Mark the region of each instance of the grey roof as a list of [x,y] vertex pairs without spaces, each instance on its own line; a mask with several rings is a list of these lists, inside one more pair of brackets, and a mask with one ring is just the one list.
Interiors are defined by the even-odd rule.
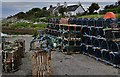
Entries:
[[54,10],[58,10],[64,6],[62,5],[60,6],[59,6]]
[[50,11],[50,12],[54,10],[56,7],[51,7],[53,8],[49,8],[48,11]]
[[[75,5],[67,6],[67,11],[75,11],[80,5],[81,7],[85,12],[85,10],[81,4],[79,5]],[[55,10],[53,9],[58,10],[64,6],[62,4],[61,6],[49,8],[48,11],[52,11]]]
[[76,5],[72,5],[67,7],[67,11],[74,11],[80,6]]

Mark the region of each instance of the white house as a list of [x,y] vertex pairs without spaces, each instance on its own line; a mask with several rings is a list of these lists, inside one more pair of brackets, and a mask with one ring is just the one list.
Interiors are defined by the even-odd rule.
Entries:
[[81,14],[85,12],[85,10],[81,4],[80,1],[77,5],[73,5],[67,6],[67,4],[68,3],[64,2],[64,5],[60,5],[60,3],[58,3],[56,7],[52,7],[47,10],[52,14],[55,15],[57,15],[55,14],[60,15],[59,13],[59,9],[63,7],[66,7],[67,9],[67,15],[65,12],[65,15],[70,16],[68,15],[72,16],[71,15]]

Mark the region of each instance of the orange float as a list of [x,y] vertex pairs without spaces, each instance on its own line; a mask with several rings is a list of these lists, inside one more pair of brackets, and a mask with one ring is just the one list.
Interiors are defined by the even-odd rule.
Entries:
[[107,18],[105,19],[110,18],[116,18],[116,14],[115,14],[112,12],[107,12],[104,16],[104,18]]

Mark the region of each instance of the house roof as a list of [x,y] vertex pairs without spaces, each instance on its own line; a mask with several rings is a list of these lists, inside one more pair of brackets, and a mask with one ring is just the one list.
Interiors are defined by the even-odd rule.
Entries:
[[[67,11],[75,11],[80,5],[81,7],[85,12],[85,10],[81,4],[79,5],[75,5],[67,6]],[[65,5],[61,5],[61,6],[49,8],[48,11],[58,10],[64,6]]]
[[59,5],[56,9],[55,7],[55,10],[58,10],[64,6],[62,5],[60,7]]
[[72,5],[67,7],[67,11],[74,11],[80,6],[76,5]]
[[48,11],[52,11],[57,7],[51,7],[53,8],[49,8]]

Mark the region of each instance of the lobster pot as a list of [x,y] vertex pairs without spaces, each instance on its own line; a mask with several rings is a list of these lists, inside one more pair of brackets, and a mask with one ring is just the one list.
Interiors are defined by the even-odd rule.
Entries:
[[75,45],[75,41],[69,41],[69,46],[74,46]]
[[77,20],[76,18],[69,18],[68,21],[69,24],[76,24]]
[[82,27],[82,34],[85,35],[90,35],[90,29],[86,26],[84,27]]
[[109,52],[111,51],[109,51],[108,42],[105,40],[104,39],[101,43],[101,49],[102,59],[106,61],[110,61],[110,56]]
[[97,36],[105,37],[104,36],[104,34],[103,27],[100,28],[100,27],[95,28],[97,29]]
[[82,21],[82,25],[88,25],[88,18],[84,18]]
[[87,45],[92,45],[92,40],[90,36],[86,36],[85,43]]
[[93,36],[97,36],[97,29],[95,27],[91,27],[90,30],[90,35]]
[[94,55],[98,58],[102,58],[102,56],[100,48],[100,41],[97,39],[96,38],[93,42],[94,48],[93,46],[94,51]]
[[84,52],[84,48],[87,46],[85,44],[81,43],[79,49],[80,47],[80,52],[83,53]]
[[81,32],[77,32],[75,33],[76,37],[76,38],[80,38],[80,40],[83,36]]
[[73,32],[76,31],[76,25],[74,26],[69,26],[69,31]]
[[81,40],[77,40],[76,42],[76,46],[80,46],[81,42]]
[[111,51],[110,54],[110,61],[115,64],[120,64],[120,42],[118,42],[110,41],[109,44],[109,50]]
[[81,26],[76,26],[76,30],[77,32],[81,32],[82,31],[81,28],[82,30]]
[[68,24],[68,19],[66,18],[61,18],[60,20],[60,24]]
[[14,72],[18,70],[19,70],[19,69],[21,62],[21,58],[19,58],[19,55],[16,50],[10,49],[8,50],[6,50],[2,51],[2,71],[5,72]]
[[97,21],[93,18],[91,18],[88,22],[88,26],[95,26],[96,22]]
[[69,32],[65,32],[64,34],[63,32],[63,38],[68,39],[69,37]]
[[86,49],[88,50],[86,50],[90,55],[94,55],[94,51],[91,45],[86,45]]
[[60,28],[58,24],[56,25],[55,26],[55,30],[59,30]]
[[20,58],[24,58],[25,54],[25,40],[21,39],[18,39],[14,41],[19,44],[17,45],[19,46],[18,49],[18,53]]
[[105,23],[105,20],[102,18],[98,18],[96,22],[96,27],[103,27]]
[[118,38],[119,40],[120,36],[120,30],[118,29],[110,29],[103,31],[105,32],[105,36],[108,40],[113,39],[117,38],[116,39]]
[[51,74],[51,53],[43,50],[41,49],[37,50],[34,50],[32,56],[32,76],[35,77],[44,77],[52,75]]
[[76,25],[82,25],[82,18],[78,18],[76,22]]
[[120,53],[119,52],[117,53],[112,52],[108,53],[110,54],[110,62],[114,64],[120,64]]
[[105,26],[103,27],[109,27],[110,29],[110,24],[114,21],[110,18],[109,18],[105,20]]

